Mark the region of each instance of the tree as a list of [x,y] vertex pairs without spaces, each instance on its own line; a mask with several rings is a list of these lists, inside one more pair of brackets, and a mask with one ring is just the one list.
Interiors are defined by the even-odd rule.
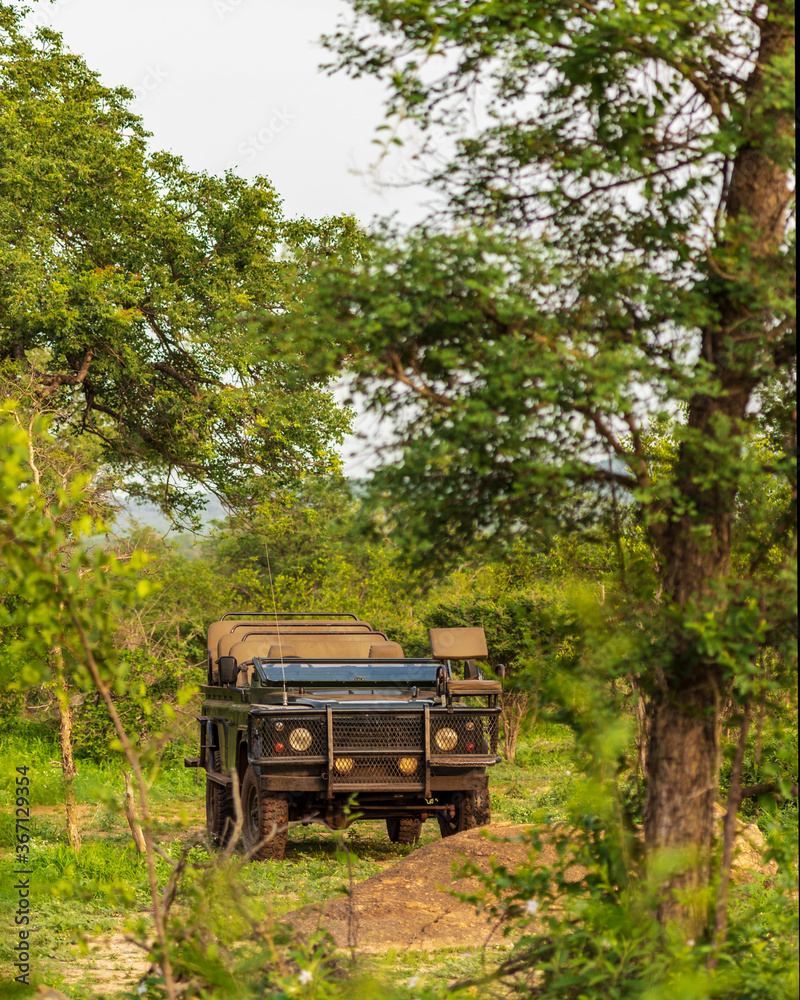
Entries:
[[[58,442],[42,432],[41,419],[37,419],[37,407],[29,391],[27,400],[4,402],[0,416],[22,434],[27,448],[27,470],[31,486],[41,503],[41,512],[46,521],[52,522],[54,534],[53,551],[61,558],[64,569],[68,566],[75,547],[72,526],[85,518],[100,519],[116,513],[117,504],[112,493],[117,481],[97,466],[91,447],[87,449],[84,442],[77,440]],[[74,783],[78,773],[73,759],[74,687],[70,684],[60,643],[55,643],[47,652],[49,678],[44,686],[50,699],[56,703],[59,725],[59,742],[65,803],[67,836],[72,850],[79,851],[81,843]],[[13,587],[4,579],[2,606],[20,604]],[[83,485],[80,495],[75,497],[70,489],[77,481]],[[0,381],[0,401],[6,387]]]
[[91,436],[102,445],[101,462],[125,476],[127,491],[190,517],[202,506],[202,497],[188,483],[199,482],[233,506],[339,465],[334,450],[348,427],[348,414],[333,401],[323,382],[286,370],[281,357],[254,353],[241,321],[253,308],[280,310],[293,293],[286,279],[290,262],[306,273],[319,258],[356,249],[361,239],[353,218],[285,220],[279,198],[266,177],[247,182],[229,172],[222,178],[192,171],[175,155],[149,152],[143,123],[130,110],[131,91],[105,88],[80,58],[64,50],[60,36],[45,28],[26,36],[19,9],[3,3],[0,7],[0,216],[0,358],[13,395],[15,379],[33,389],[40,412],[67,411],[54,428],[59,434]]
[[[376,476],[376,486],[408,502],[404,525],[419,541],[425,557],[456,552],[465,539],[516,537],[550,519],[586,523],[609,492],[625,497],[653,555],[638,579],[650,599],[638,661],[651,710],[645,831],[649,852],[673,858],[658,905],[662,921],[678,919],[692,938],[707,924],[701,889],[709,883],[719,745],[717,717],[724,692],[748,706],[761,651],[792,644],[795,461],[794,270],[792,203],[793,20],[789,3],[576,3],[353,0],[357,21],[327,40],[339,57],[332,68],[380,77],[389,87],[389,116],[420,127],[420,162],[449,133],[455,153],[431,178],[449,197],[449,215],[407,238],[385,231],[366,265],[319,274],[294,315],[269,319],[264,327],[303,329],[322,363],[347,365],[375,408],[395,417],[399,450]],[[756,537],[739,508],[747,493],[775,487],[792,499],[770,538]],[[647,437],[674,423],[675,463],[655,477]],[[746,556],[734,570],[731,562],[734,531]],[[755,445],[767,437],[774,445],[767,461]],[[770,573],[762,573],[764,552],[772,552]]]
[[[93,480],[82,496],[91,516],[106,516],[115,506],[114,490],[154,500],[173,516],[194,519],[204,499],[191,482],[200,482],[234,508],[250,503],[254,494],[273,497],[311,475],[339,467],[334,448],[348,427],[348,415],[333,400],[322,381],[292,371],[289,388],[280,358],[253,355],[242,328],[242,316],[254,307],[279,309],[290,292],[287,263],[304,270],[321,254],[345,252],[360,240],[353,219],[285,220],[276,191],[264,177],[250,184],[230,174],[220,179],[190,170],[176,156],[149,152],[143,123],[129,110],[130,92],[105,88],[80,58],[64,50],[60,36],[45,28],[27,36],[19,9],[0,3],[0,400],[15,400],[3,414],[28,430],[30,476],[51,509],[73,480],[88,475]],[[58,702],[68,831],[73,847],[79,846],[73,784],[71,689],[59,645],[49,651]],[[68,507],[61,558],[67,568],[78,544],[69,526],[88,511]],[[55,440],[32,433],[41,415],[48,417]]]

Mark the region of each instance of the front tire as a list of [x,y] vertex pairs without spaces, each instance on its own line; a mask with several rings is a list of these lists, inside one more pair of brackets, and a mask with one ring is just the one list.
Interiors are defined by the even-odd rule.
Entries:
[[288,834],[288,802],[284,795],[272,795],[260,790],[258,777],[251,766],[247,768],[242,787],[242,801],[243,823],[242,839],[245,852],[257,861],[274,860],[283,860]]
[[391,842],[400,844],[409,845],[414,844],[419,840],[422,824],[419,818],[405,816],[407,817],[389,817],[386,821],[388,837]]
[[451,804],[456,808],[453,816],[439,814],[438,820],[442,837],[445,838],[476,827],[489,825],[491,821],[491,809],[489,793],[487,789],[454,794],[451,799]]

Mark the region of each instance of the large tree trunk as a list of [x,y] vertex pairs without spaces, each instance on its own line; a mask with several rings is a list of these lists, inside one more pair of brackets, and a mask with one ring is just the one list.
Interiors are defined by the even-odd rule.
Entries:
[[[764,376],[750,355],[736,357],[742,343],[761,337],[769,364],[778,361],[780,331],[771,330],[768,317],[753,316],[748,306],[748,276],[728,277],[715,265],[711,254],[709,305],[719,320],[702,331],[702,360],[713,366],[721,391],[698,394],[690,401],[687,434],[678,456],[677,483],[679,498],[666,525],[653,528],[664,566],[664,595],[681,614],[693,607],[713,610],[715,584],[729,576],[734,512],[739,480],[737,447],[753,392]],[[649,852],[674,860],[673,874],[666,881],[658,909],[662,921],[677,920],[693,938],[708,929],[707,906],[701,891],[709,882],[719,750],[720,665],[701,658],[679,624],[659,671],[661,692],[653,702],[648,762],[648,798],[645,814],[645,834]],[[789,6],[781,0],[770,7],[770,19],[762,23],[759,56],[746,84],[751,112],[744,141],[733,164],[726,198],[727,229],[720,239],[719,252],[745,239],[752,262],[763,265],[778,251],[784,234],[789,193],[788,173],[764,153],[790,124],[763,102],[765,67],[776,55],[785,54],[791,38],[785,17]]]
[[648,798],[645,813],[645,837],[651,856],[657,851],[660,864],[668,864],[673,872],[663,883],[657,914],[661,922],[676,921],[682,924],[688,936],[699,937],[707,925],[707,907],[701,891],[709,880],[714,824],[713,808],[716,789],[717,761],[715,697],[713,680],[709,679],[681,692],[664,692],[654,706],[651,724],[648,764]]

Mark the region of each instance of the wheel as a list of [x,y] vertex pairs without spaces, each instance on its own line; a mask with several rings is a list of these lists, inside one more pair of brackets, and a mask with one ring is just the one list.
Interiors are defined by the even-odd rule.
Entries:
[[258,777],[251,766],[247,768],[242,787],[243,837],[244,850],[256,861],[279,860],[283,858],[287,841],[288,827],[288,801],[283,795],[272,795],[262,792],[259,787]]
[[[231,789],[211,779],[207,773],[206,780],[206,810],[207,832],[209,840],[214,846],[223,848],[228,845],[235,825],[235,814]],[[214,750],[211,754],[212,769],[218,773],[221,769],[221,760],[219,750]]]
[[389,838],[392,843],[406,844],[413,844],[417,842],[420,836],[422,823],[419,818],[404,816],[406,817],[391,817],[386,819],[387,831]]
[[491,807],[490,794],[487,787],[473,794],[474,796],[472,810],[478,827],[491,825]]
[[490,799],[488,790],[484,790],[456,793],[450,798],[450,803],[456,807],[454,816],[439,814],[438,820],[442,837],[448,837],[460,832],[482,826],[489,825],[491,821],[491,810]]

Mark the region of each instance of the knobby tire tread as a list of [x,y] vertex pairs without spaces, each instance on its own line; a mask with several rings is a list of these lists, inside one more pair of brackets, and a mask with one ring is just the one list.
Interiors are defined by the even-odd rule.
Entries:
[[[235,813],[232,792],[228,789],[206,776],[206,821],[208,838],[215,847],[224,848],[228,845],[235,823]],[[213,750],[211,756],[212,770],[221,773],[221,756],[219,750]]]
[[[242,786],[242,804],[244,816],[243,841],[245,851],[249,854],[257,848],[251,856],[255,861],[283,860],[288,837],[288,800],[283,795],[271,795],[260,790],[257,776],[249,766]],[[257,819],[254,823],[253,808],[256,804]]]
[[491,805],[488,789],[476,792],[461,793],[453,798],[456,809],[455,816],[451,817],[439,815],[438,820],[442,838],[452,836],[463,831],[491,824]]
[[406,817],[397,817],[387,818],[387,832],[391,842],[406,845],[414,844],[419,840],[422,824],[420,818],[404,816]]

